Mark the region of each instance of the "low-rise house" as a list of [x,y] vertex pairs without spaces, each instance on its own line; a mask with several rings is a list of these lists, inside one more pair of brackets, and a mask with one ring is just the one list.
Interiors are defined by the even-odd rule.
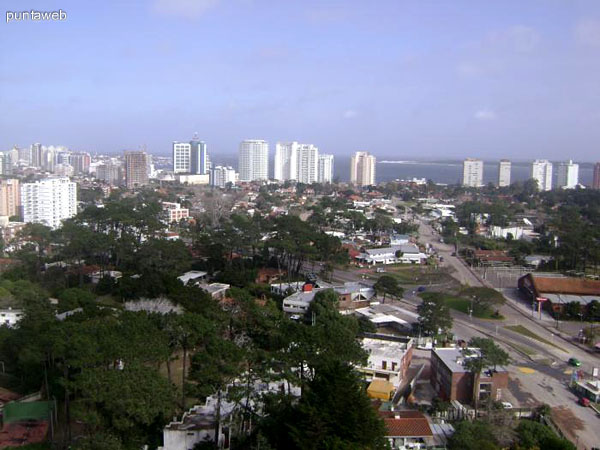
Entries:
[[4,325],[10,327],[12,327],[16,325],[24,315],[24,311],[21,309],[14,309],[10,307],[0,309],[0,325]]
[[184,285],[188,285],[188,284],[192,285],[201,282],[205,281],[207,278],[207,272],[199,271],[189,271],[178,277],[177,277]]
[[583,314],[586,314],[589,303],[594,300],[600,302],[600,281],[592,280],[584,278],[566,277],[560,276],[553,277],[549,276],[538,276],[532,273],[530,273],[518,279],[518,286],[521,292],[527,296],[532,302],[535,301],[541,302],[544,308],[553,313],[559,315],[564,313],[567,304],[572,303],[577,303],[581,306]]
[[402,234],[392,234],[390,237],[390,246],[398,246],[408,244],[410,241],[410,236]]
[[197,286],[201,289],[208,293],[212,298],[218,300],[222,299],[226,296],[226,292],[230,289],[230,285],[223,283],[212,283],[208,284],[204,283],[198,283]]
[[[181,420],[170,422],[163,430],[163,446],[158,450],[192,450],[196,444],[209,440],[214,442],[215,438],[216,418],[216,411],[217,401],[215,396],[207,397],[206,404],[195,406],[183,414]],[[220,411],[221,418],[218,433],[218,448],[222,449],[226,449],[230,448],[230,430],[229,423],[233,413],[234,407],[234,403],[222,399]]]
[[348,311],[352,311],[358,308],[363,308],[369,306],[370,302],[374,299],[376,294],[374,290],[371,286],[357,282],[348,282],[341,285],[329,285],[321,281],[317,281],[318,287],[309,283],[300,284],[300,290],[297,283],[288,283],[272,286],[271,290],[275,289],[280,292],[284,289],[286,293],[290,289],[294,292],[283,300],[283,312],[294,315],[306,313],[317,292],[327,289],[333,289],[337,295],[339,300],[338,309],[343,312]]
[[406,244],[402,245],[371,249],[367,249],[357,257],[357,259],[369,265],[384,264],[410,263],[417,264],[423,263],[427,257],[426,253],[421,252],[416,244]]
[[163,212],[165,219],[168,222],[166,223],[179,222],[184,219],[187,219],[190,215],[188,208],[182,208],[180,203],[170,202],[163,202],[162,204]]
[[403,337],[381,334],[375,334],[367,333],[362,340],[361,344],[368,354],[368,360],[366,365],[357,367],[357,370],[364,375],[365,379],[370,382],[376,379],[381,379],[390,382],[396,387],[400,386],[405,377],[412,358],[413,340],[409,337]]
[[479,349],[469,349],[465,351],[459,348],[434,348],[431,353],[431,376],[430,380],[433,388],[438,397],[444,400],[451,401],[457,400],[462,403],[471,403],[476,399],[480,402],[490,398],[496,401],[501,400],[502,391],[508,388],[508,373],[505,367],[489,368],[484,369],[478,378],[479,386],[474,386],[475,376],[466,366],[465,362],[468,357],[466,353],[470,350],[475,358]]
[[472,252],[472,257],[475,264],[493,266],[501,266],[512,265],[514,262],[514,258],[508,255],[508,252],[501,250],[476,250]]
[[403,411],[380,411],[379,414],[383,418],[386,430],[386,437],[392,450],[424,449],[429,448],[434,444],[434,435],[432,429],[428,420],[422,412],[411,410]]
[[508,226],[504,227],[493,225],[488,228],[488,233],[489,237],[497,239],[508,239],[509,235],[510,235],[512,239],[522,239],[524,230],[522,226]]
[[107,277],[111,278],[114,282],[115,281],[121,278],[122,278],[122,272],[118,271],[108,270],[106,271],[97,271],[90,274],[90,281],[94,284],[98,284],[102,278]]

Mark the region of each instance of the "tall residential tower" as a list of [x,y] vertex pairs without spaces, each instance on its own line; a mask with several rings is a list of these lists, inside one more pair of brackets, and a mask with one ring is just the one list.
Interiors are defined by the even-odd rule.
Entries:
[[537,181],[538,187],[540,191],[548,191],[552,189],[552,163],[547,160],[536,160],[532,163],[531,178]]
[[463,163],[463,186],[472,187],[479,187],[483,186],[483,161],[478,159],[470,158],[466,158]]
[[361,186],[369,186],[375,184],[376,170],[376,160],[375,156],[371,155],[367,152],[357,152],[351,157],[350,178],[351,183]]
[[572,160],[567,161],[559,163],[557,171],[557,188],[572,189],[576,187],[579,181],[578,178],[578,171],[579,167],[578,164],[573,163]]
[[504,159],[499,161],[498,180],[498,187],[504,187],[509,186],[511,182],[511,161]]
[[263,140],[245,140],[240,143],[238,164],[239,176],[239,181],[268,180],[268,143]]

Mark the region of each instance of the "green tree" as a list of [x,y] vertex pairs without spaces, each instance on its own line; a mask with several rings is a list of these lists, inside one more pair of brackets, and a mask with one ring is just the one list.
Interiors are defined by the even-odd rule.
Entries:
[[373,287],[378,294],[383,294],[383,302],[385,303],[386,294],[394,298],[401,298],[403,294],[403,288],[399,286],[398,280],[394,277],[390,275],[383,275],[376,282]]
[[366,394],[357,375],[351,366],[337,361],[321,369],[314,379],[309,382],[298,404],[286,402],[269,405],[262,428],[272,448],[303,449],[383,449],[388,448],[384,438],[385,430],[383,422],[378,416]]
[[448,450],[500,450],[493,432],[492,426],[486,422],[476,420],[472,422],[468,421],[459,422],[455,427],[455,431],[448,441]]
[[440,333],[445,334],[452,329],[453,320],[448,307],[445,303],[443,296],[436,293],[425,293],[421,295],[423,299],[422,303],[418,306],[419,320],[419,325],[422,332],[426,335],[434,335]]

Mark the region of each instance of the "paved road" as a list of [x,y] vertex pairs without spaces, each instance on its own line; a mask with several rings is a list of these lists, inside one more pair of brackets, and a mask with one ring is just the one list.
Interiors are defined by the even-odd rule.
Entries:
[[[562,339],[551,331],[551,321],[546,317],[541,321],[531,317],[529,310],[525,310],[517,292],[513,289],[502,291],[508,302],[500,309],[500,313],[505,317],[505,321],[491,321],[472,318],[459,312],[453,311],[454,324],[453,331],[458,337],[467,340],[475,336],[486,336],[492,338],[509,352],[513,363],[509,367],[511,378],[509,398],[513,399],[515,403],[530,406],[543,403],[561,408],[564,413],[574,417],[566,427],[563,423],[563,429],[577,445],[578,449],[589,449],[600,444],[600,419],[591,408],[585,408],[576,404],[577,397],[567,388],[573,368],[567,365],[566,361],[571,357],[577,357],[582,363],[581,369],[590,374],[594,367],[600,367],[600,359],[598,355]],[[430,243],[440,256],[444,256],[444,263],[456,269],[452,274],[459,282],[473,286],[483,286],[475,276],[458,258],[450,256],[454,250],[453,246],[439,242],[439,237],[427,223],[420,221],[419,230],[421,243]],[[551,344],[545,343],[505,328],[506,325],[520,325]],[[418,300],[409,296],[408,300],[417,305]]]
[[452,256],[452,254],[455,250],[454,245],[443,243],[440,242],[440,236],[435,232],[431,226],[421,219],[419,222],[419,241],[423,244],[430,244],[434,250],[439,254],[437,255],[444,257],[443,265],[451,266],[454,270],[453,276],[462,284],[467,284],[470,286],[482,286],[481,282],[473,274],[456,256]]

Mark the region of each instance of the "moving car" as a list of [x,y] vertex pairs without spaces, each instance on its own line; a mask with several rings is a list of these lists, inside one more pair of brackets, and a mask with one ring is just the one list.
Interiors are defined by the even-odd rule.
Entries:
[[581,362],[576,358],[573,358],[573,357],[568,360],[568,364],[575,367],[579,367],[581,366]]

